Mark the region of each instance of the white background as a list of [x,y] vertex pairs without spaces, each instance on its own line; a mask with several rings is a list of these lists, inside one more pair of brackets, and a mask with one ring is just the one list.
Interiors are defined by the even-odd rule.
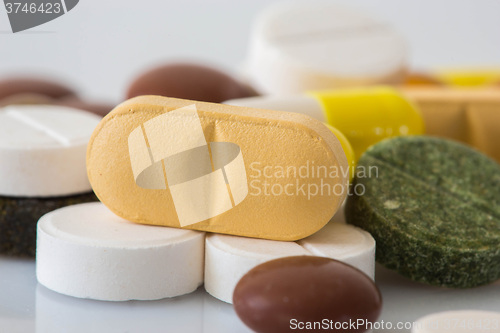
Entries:
[[[109,99],[113,102],[119,102],[124,96],[127,87],[136,75],[156,64],[171,60],[202,60],[234,72],[243,64],[252,21],[256,14],[272,1],[266,0],[184,0],[170,1],[144,0],[80,0],[79,4],[67,14],[51,22],[24,32],[12,34],[5,9],[0,5],[0,77],[21,72],[49,74],[73,84],[85,97]],[[410,62],[413,67],[424,69],[439,66],[500,66],[500,0],[344,0],[339,2],[360,8],[391,24],[407,38],[410,49]]]

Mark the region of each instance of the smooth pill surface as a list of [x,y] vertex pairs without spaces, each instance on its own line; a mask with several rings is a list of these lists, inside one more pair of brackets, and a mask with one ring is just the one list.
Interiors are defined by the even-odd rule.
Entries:
[[107,115],[92,134],[87,153],[87,166],[89,179],[96,194],[103,203],[119,216],[134,222],[277,240],[296,240],[309,236],[325,225],[338,209],[346,196],[349,174],[346,156],[337,137],[322,123],[304,115],[153,96],[142,96],[124,102]]
[[372,234],[377,243],[377,261],[411,279],[433,285],[464,288],[490,283],[500,278],[500,166],[492,160],[475,150],[457,142],[427,136],[401,137],[383,141],[369,148],[359,161],[358,167],[372,172],[355,177],[354,186],[362,186],[366,191],[361,195],[349,196],[345,210],[347,222],[359,226]]
[[[239,281],[234,291],[233,300],[236,313],[247,326],[259,333],[269,333],[292,332],[297,330],[299,324],[321,322],[325,319],[331,323],[362,320],[373,322],[377,319],[381,311],[382,303],[381,294],[372,280],[367,276],[355,268],[339,261],[327,258],[308,256],[295,256],[282,258],[266,262],[254,268]],[[358,329],[347,329],[342,332],[364,332],[364,326]],[[318,326],[312,327],[302,326],[310,331],[319,331]]]
[[89,192],[91,188],[86,173],[85,160],[87,144],[92,132],[102,118],[87,112],[67,107],[48,105],[12,105],[0,109],[0,195],[20,197],[49,197],[70,195]]
[[234,289],[240,278],[257,265],[276,258],[301,255],[314,255],[336,259],[349,264],[357,268],[373,279],[375,271],[375,241],[368,232],[348,224],[330,222],[318,232],[302,240],[295,242],[284,242],[216,234],[206,236],[205,257],[205,288],[209,294],[227,303],[231,303]]
[[38,223],[37,238],[37,278],[40,283],[51,290],[74,297],[113,301],[130,300],[151,300],[182,295],[195,291],[203,280],[204,233],[180,229],[138,225],[124,220],[116,216],[100,203],[87,203],[59,209],[43,216]]
[[428,315],[417,320],[414,324],[411,332],[414,333],[494,333],[500,333],[500,312],[496,312],[473,310],[463,310],[459,311],[447,311]]
[[449,85],[463,87],[479,87],[494,86],[500,84],[500,68],[496,67],[486,68],[439,68],[435,70],[435,75],[442,81]]
[[142,95],[155,95],[219,103],[229,99],[247,97],[256,95],[255,91],[249,87],[239,82],[227,74],[214,68],[202,65],[183,63],[173,63],[158,67],[144,73],[133,81],[128,90],[126,97],[130,98]]

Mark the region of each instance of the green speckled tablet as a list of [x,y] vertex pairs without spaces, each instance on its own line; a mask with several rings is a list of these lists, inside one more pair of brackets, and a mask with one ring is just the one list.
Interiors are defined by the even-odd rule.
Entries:
[[[360,159],[357,166],[366,172],[355,179],[354,184],[357,188],[357,193],[361,193],[363,187],[366,192],[362,195],[349,197],[346,208],[346,221],[370,232],[377,241],[377,261],[411,279],[434,285],[464,288],[486,284],[500,278],[500,165],[472,148],[453,141],[423,136],[409,137],[400,137],[384,141],[371,147]],[[371,165],[371,178],[368,171]]]
[[18,198],[4,197],[0,196],[0,254],[4,254],[16,256],[25,256],[34,257],[36,246],[36,225],[39,218],[47,213],[59,208],[80,203],[90,202],[99,200],[93,193],[64,197],[38,198]]

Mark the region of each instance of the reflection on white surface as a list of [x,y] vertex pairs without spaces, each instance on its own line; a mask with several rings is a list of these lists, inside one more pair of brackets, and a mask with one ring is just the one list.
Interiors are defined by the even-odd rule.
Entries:
[[145,332],[160,333],[168,332],[219,333],[250,332],[238,318],[231,306],[216,299],[207,294],[202,288],[191,294],[175,298],[156,301],[143,301],[109,302],[74,298],[58,294],[38,284],[36,288],[36,333],[97,332],[115,333],[113,332],[141,333]]
[[36,291],[36,333],[94,332],[96,331],[113,333],[124,332],[136,333],[151,332],[201,332],[202,322],[203,305],[196,293],[181,297],[156,301],[149,301],[107,302],[73,298],[53,292],[38,284]]
[[[107,302],[73,298],[55,293],[37,284],[35,274],[35,264],[33,260],[15,259],[0,256],[0,332],[16,333],[101,332],[112,333],[124,332],[131,333],[142,332],[223,333],[251,333],[237,317],[231,305],[222,302],[208,295],[202,287],[190,295],[157,301]],[[382,292],[384,304],[381,320],[392,323],[413,321],[425,315],[440,311],[472,309],[479,310],[500,311],[500,280],[491,285],[469,289],[449,289],[426,286],[401,277],[395,273],[377,265],[376,277],[377,283]],[[409,330],[376,330],[373,332],[409,332]]]

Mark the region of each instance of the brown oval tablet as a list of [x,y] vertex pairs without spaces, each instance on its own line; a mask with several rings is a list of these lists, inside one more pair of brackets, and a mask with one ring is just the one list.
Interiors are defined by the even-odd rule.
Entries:
[[238,283],[233,294],[233,302],[236,312],[242,321],[253,330],[259,333],[273,333],[303,331],[313,332],[326,330],[324,326],[329,325],[328,330],[346,332],[364,332],[367,326],[347,327],[340,329],[334,325],[362,320],[374,323],[381,311],[382,303],[381,295],[377,287],[369,277],[354,267],[336,260],[322,257],[308,256],[295,256],[282,258],[266,262],[250,270]]
[[256,92],[248,86],[241,83],[224,73],[216,69],[201,65],[184,63],[173,63],[158,67],[153,69],[139,76],[130,86],[127,93],[126,99],[142,95],[156,95],[202,101],[219,103],[231,99],[255,96]]
[[11,78],[9,79],[0,80],[0,100],[10,96],[22,94],[34,94],[56,99],[64,97],[76,95],[74,91],[66,86],[63,85],[56,82],[43,79],[33,78]]

